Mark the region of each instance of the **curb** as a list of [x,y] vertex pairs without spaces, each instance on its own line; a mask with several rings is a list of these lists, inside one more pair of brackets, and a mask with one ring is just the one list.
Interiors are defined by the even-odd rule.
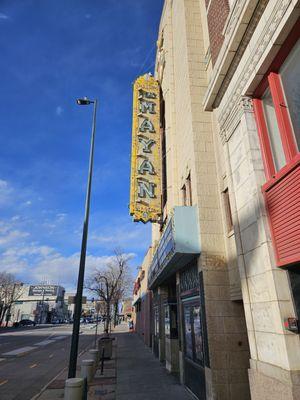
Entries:
[[[66,366],[52,379],[41,389],[39,393],[38,393],[33,397],[29,400],[35,400],[39,398],[47,389],[49,385],[53,382],[66,370],[67,370],[68,366]],[[85,353],[90,347],[90,345],[89,345],[81,351],[78,355],[79,358],[83,353]]]

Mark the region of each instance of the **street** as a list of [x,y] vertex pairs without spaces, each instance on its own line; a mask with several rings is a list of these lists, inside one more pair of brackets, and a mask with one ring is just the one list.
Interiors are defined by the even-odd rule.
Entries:
[[[72,325],[59,325],[55,326],[48,326],[29,328],[23,328],[12,330],[0,330],[0,400],[29,400],[34,396],[51,380],[64,368],[68,365],[70,345],[72,329]],[[94,338],[94,325],[81,325],[80,332],[78,354],[91,344]]]

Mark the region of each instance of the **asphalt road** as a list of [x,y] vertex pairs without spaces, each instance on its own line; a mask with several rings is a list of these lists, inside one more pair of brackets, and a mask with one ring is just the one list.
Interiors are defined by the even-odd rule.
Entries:
[[[50,327],[40,327],[10,330],[1,330],[0,335],[0,400],[29,400],[34,396],[68,364],[72,329],[72,325],[59,325]],[[82,332],[79,339],[79,352],[87,348],[92,346],[95,332],[91,325],[84,325],[81,329]],[[29,347],[29,352],[25,354],[21,348]],[[15,352],[16,355],[5,353]]]

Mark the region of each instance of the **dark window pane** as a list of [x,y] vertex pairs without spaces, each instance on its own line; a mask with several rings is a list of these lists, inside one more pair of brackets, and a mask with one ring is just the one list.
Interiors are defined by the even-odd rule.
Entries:
[[269,135],[272,152],[275,167],[277,171],[281,169],[286,163],[285,157],[282,145],[280,134],[276,117],[275,109],[271,95],[270,91],[271,90],[267,89],[262,98],[264,110],[265,117]]
[[284,91],[287,103],[292,124],[295,136],[296,141],[298,146],[298,150],[300,150],[300,41],[298,40],[292,51],[284,63],[280,71],[281,78]]
[[300,318],[300,265],[297,265],[296,267],[290,270],[289,269],[290,282],[293,295],[294,302],[298,318]]

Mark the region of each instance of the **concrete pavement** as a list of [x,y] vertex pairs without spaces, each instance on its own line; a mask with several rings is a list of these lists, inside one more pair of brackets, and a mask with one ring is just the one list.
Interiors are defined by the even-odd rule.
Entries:
[[[104,374],[100,375],[100,364],[94,378],[89,386],[88,396],[88,400],[170,400],[193,400],[194,398],[178,381],[175,377],[168,373],[164,367],[153,355],[151,351],[135,333],[128,332],[127,325],[117,326],[112,334],[116,339],[113,343],[113,356],[111,360],[105,361],[104,368]],[[54,400],[63,399],[64,393],[64,384],[67,377],[67,370],[65,369],[53,379],[44,391],[39,396],[35,396],[32,400]],[[83,351],[78,361],[78,371],[77,376],[80,376],[80,368],[81,360],[90,357]],[[90,340],[88,348],[93,348],[93,342]],[[16,399],[26,399],[29,397],[16,397]]]
[[166,400],[170,399],[175,400],[191,400],[195,398],[181,385],[175,377],[168,373],[151,351],[135,333],[120,333],[116,335],[117,337],[117,367],[116,400]]
[[175,377],[168,373],[158,360],[153,355],[151,351],[135,333],[129,332],[127,326],[124,324],[115,328],[113,335],[116,339],[114,343],[113,359],[105,363],[104,371],[104,375],[100,376],[98,372],[90,385],[88,396],[88,400],[170,400],[193,400],[194,398],[178,381]]

